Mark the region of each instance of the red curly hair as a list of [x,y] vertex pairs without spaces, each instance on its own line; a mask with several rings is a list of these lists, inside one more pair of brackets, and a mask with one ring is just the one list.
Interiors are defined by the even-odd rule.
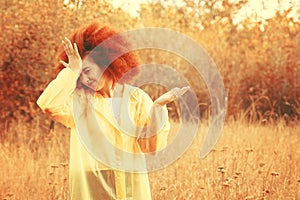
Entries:
[[[128,51],[130,45],[125,38],[120,35],[115,29],[107,25],[103,25],[98,22],[94,22],[86,26],[80,28],[76,30],[68,37],[72,43],[76,43],[78,48],[79,53],[82,59],[87,57],[92,58],[97,65],[102,68],[106,67],[102,65],[108,64],[105,71],[111,74],[116,82],[124,82],[132,78],[137,75],[139,71],[136,69],[131,71],[130,75],[126,75],[126,79],[123,78],[123,75],[132,69],[138,66],[139,62],[139,58],[136,53],[132,51]],[[68,58],[64,50],[63,45],[59,45],[57,59],[63,61],[68,62]],[[57,75],[64,67],[60,62],[55,69],[55,75]],[[98,45],[110,37],[113,37],[113,40],[108,43],[104,43],[107,45]],[[120,55],[117,58],[116,55]]]

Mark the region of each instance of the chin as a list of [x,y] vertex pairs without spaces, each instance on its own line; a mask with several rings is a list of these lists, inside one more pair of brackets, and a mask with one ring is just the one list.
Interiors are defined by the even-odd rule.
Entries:
[[98,91],[95,89],[95,87],[86,86],[86,89],[90,91],[94,92]]

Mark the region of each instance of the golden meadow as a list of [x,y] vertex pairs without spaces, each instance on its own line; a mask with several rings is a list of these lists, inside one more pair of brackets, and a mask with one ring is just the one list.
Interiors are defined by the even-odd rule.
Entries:
[[[204,159],[199,158],[200,148],[208,127],[207,123],[203,122],[200,127],[197,135],[189,149],[183,155],[180,159],[165,168],[149,174],[151,187],[154,200],[169,199],[289,199],[300,199],[300,150],[299,146],[300,140],[299,134],[300,126],[286,126],[283,122],[273,125],[250,124],[242,121],[227,121],[220,139],[210,154]],[[0,191],[1,199],[68,199],[68,170],[69,148],[69,134],[66,128],[59,126],[52,132],[46,134],[39,131],[35,123],[30,129],[21,125],[17,125],[19,135],[28,135],[29,132],[34,133],[28,142],[27,137],[20,136],[16,142],[12,137],[0,145],[0,159],[1,167],[0,174],[1,180]],[[169,143],[176,135],[176,131],[179,126],[178,122],[171,122],[172,128]]]
[[[68,35],[72,29],[97,19],[116,26],[124,30],[147,27],[163,27],[178,31],[190,37],[205,48],[218,67],[223,78],[228,99],[227,116],[221,137],[211,153],[204,159],[199,159],[200,148],[209,125],[210,113],[210,102],[207,89],[200,76],[196,75],[195,70],[188,62],[176,55],[156,50],[147,50],[140,52],[142,63],[160,63],[170,65],[189,80],[198,98],[201,115],[201,123],[196,137],[188,151],[177,161],[161,170],[150,173],[150,182],[154,199],[300,199],[300,129],[299,125],[300,91],[300,32],[299,22],[295,22],[287,16],[290,11],[283,12],[268,20],[262,32],[261,23],[248,20],[237,26],[232,23],[232,14],[244,4],[242,3],[233,4],[228,1],[223,1],[223,10],[213,9],[213,4],[207,2],[203,7],[211,11],[202,14],[189,0],[186,6],[180,9],[173,7],[164,7],[159,4],[146,4],[141,7],[140,18],[131,17],[120,9],[115,9],[108,3],[92,1],[85,2],[81,7],[64,5],[62,1],[51,1],[35,2],[29,1],[3,0],[0,5],[1,28],[0,43],[1,88],[0,95],[1,110],[0,155],[0,199],[68,199],[68,189],[69,131],[43,114],[35,104],[36,99],[52,78],[55,51],[63,36]],[[176,135],[176,131],[180,125],[175,104],[169,104],[172,127],[169,144]],[[162,87],[144,87],[154,99],[165,90]],[[203,29],[198,29],[199,21]]]

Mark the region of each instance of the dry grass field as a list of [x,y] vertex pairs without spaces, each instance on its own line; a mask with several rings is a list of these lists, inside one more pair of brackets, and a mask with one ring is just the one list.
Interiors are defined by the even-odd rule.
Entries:
[[[226,122],[220,139],[211,153],[204,159],[199,159],[199,153],[203,136],[206,132],[208,127],[205,123],[200,126],[198,135],[189,149],[182,157],[171,165],[161,170],[156,171],[149,174],[152,191],[154,200],[193,199],[288,199],[300,199],[300,127],[296,125],[287,126],[283,123],[272,125],[249,124],[239,121]],[[38,124],[32,124],[32,127],[24,127],[17,125],[17,133],[11,132],[7,142],[0,144],[0,200],[16,199],[29,200],[67,199],[68,193],[68,167],[69,135],[67,129],[57,126],[54,132],[45,135],[40,133]],[[174,137],[178,124],[172,123],[174,129],[170,137]],[[25,139],[22,135],[33,135],[30,140]]]

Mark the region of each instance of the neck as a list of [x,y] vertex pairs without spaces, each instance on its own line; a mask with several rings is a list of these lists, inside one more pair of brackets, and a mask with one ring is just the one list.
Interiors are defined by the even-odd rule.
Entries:
[[102,95],[101,96],[105,98],[118,97],[122,97],[123,95],[124,90],[124,86],[123,84],[119,85],[121,84],[116,84],[108,90],[106,89],[108,88],[104,88],[96,92]]

